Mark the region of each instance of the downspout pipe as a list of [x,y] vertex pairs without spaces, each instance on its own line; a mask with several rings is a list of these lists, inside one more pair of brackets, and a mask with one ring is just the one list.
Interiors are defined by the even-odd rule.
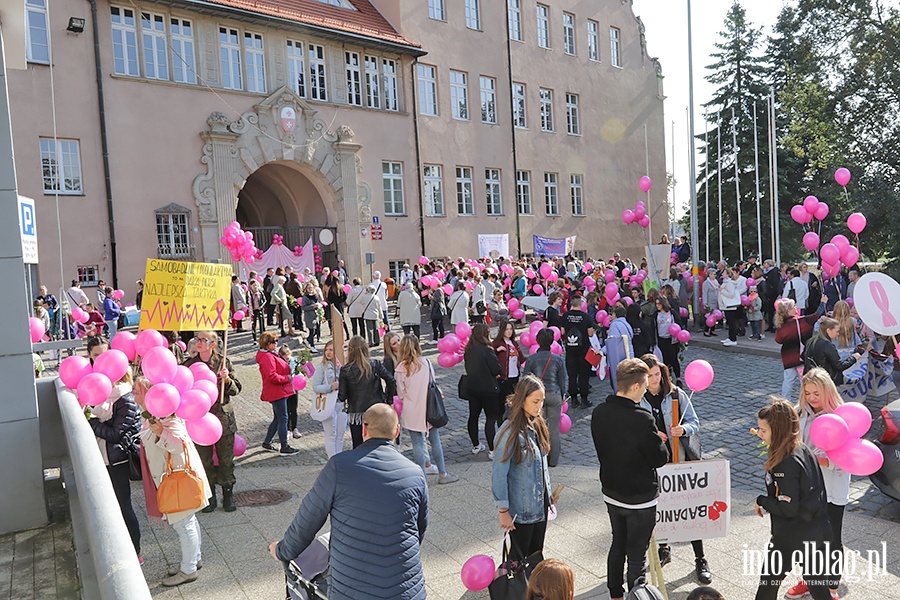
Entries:
[[418,195],[419,214],[418,219],[420,238],[421,256],[427,256],[425,249],[423,183],[421,158],[417,98],[417,80],[416,75],[418,60],[417,56],[413,61],[411,66],[412,84],[412,99],[414,134],[416,172]]
[[513,207],[515,218],[517,256],[522,257],[521,228],[518,201],[518,173],[517,152],[516,129],[514,114],[515,114],[515,100],[513,96],[513,77],[511,57],[511,44],[509,28],[507,23],[507,59],[508,89],[510,100],[511,117],[510,122],[512,158],[513,164]]
[[118,267],[116,234],[114,220],[114,212],[110,165],[109,160],[109,150],[102,78],[101,53],[99,35],[98,10],[96,0],[87,0],[91,6],[96,76],[102,153],[108,222],[113,289],[118,289]]

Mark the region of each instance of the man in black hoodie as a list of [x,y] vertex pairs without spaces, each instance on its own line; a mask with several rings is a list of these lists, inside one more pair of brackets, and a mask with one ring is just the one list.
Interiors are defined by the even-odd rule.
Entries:
[[606,503],[612,531],[612,542],[607,559],[607,584],[612,600],[621,600],[625,592],[623,576],[626,556],[628,560],[627,584],[630,589],[643,580],[646,568],[645,557],[656,521],[656,506],[659,493],[656,469],[668,463],[669,452],[649,412],[638,405],[648,386],[649,367],[640,359],[627,359],[618,364],[616,371],[617,394],[609,397],[593,410],[591,424],[592,437],[601,466],[600,476],[603,499]]

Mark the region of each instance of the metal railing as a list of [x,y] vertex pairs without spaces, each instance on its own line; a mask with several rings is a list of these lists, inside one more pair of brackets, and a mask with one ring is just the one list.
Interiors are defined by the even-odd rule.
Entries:
[[160,259],[184,259],[193,260],[196,256],[196,248],[192,245],[158,245],[157,257]]

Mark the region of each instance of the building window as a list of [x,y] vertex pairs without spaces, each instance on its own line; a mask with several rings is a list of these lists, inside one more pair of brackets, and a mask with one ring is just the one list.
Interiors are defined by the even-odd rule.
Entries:
[[385,215],[404,215],[405,211],[403,193],[402,170],[402,164],[398,162],[383,161],[383,177],[384,211]]
[[587,37],[588,43],[589,59],[593,61],[600,61],[599,50],[599,23],[596,21],[588,20],[587,25]]
[[572,55],[576,55],[575,26],[575,15],[568,13],[563,13],[563,18],[564,50],[566,54]]
[[545,210],[547,216],[559,216],[558,189],[558,175],[555,173],[544,173],[544,180]]
[[189,213],[156,213],[156,219],[158,246],[158,258],[191,258],[192,254],[189,239]]
[[570,135],[580,135],[580,124],[578,106],[578,102],[579,98],[577,94],[572,94],[566,93],[566,104],[567,130]]
[[287,60],[289,84],[292,90],[300,97],[306,97],[306,86],[305,79],[306,75],[304,46],[302,42],[297,41],[287,40]]
[[532,214],[530,175],[530,171],[517,171],[516,178],[516,186],[517,208],[520,215],[528,215]]
[[485,170],[485,185],[487,214],[493,216],[502,215],[502,207],[500,170],[489,168]]
[[362,106],[362,98],[360,62],[359,54],[355,52],[345,52],[345,67],[347,86],[347,103],[353,105]]
[[45,0],[26,0],[26,38],[27,60],[33,62],[46,63],[50,62],[47,12]]
[[456,167],[456,183],[458,211],[458,215],[471,216],[475,214],[474,209],[472,168],[468,167]]
[[513,118],[514,126],[520,128],[524,128],[527,126],[526,111],[526,89],[524,84],[518,83],[513,83],[512,86],[513,108]]
[[494,78],[481,76],[480,79],[480,92],[481,106],[482,122],[489,124],[497,124],[496,101],[496,81]]
[[320,45],[309,44],[308,47],[310,78],[309,84],[310,88],[310,98],[314,100],[323,101],[327,101],[327,84],[326,75],[325,48]]
[[397,77],[396,62],[393,60],[383,59],[382,63],[383,81],[385,104],[384,109],[392,111],[398,111],[398,96]]
[[395,259],[389,260],[388,267],[389,278],[390,276],[396,284],[394,284],[399,286],[399,284],[404,264],[409,264],[410,261],[407,259]]
[[175,18],[170,18],[172,60],[174,81],[184,83],[197,84],[195,65],[194,42],[192,24],[190,20]]
[[541,125],[542,131],[550,132],[554,131],[553,110],[553,92],[549,89],[541,88],[540,91],[541,111]]
[[508,26],[510,39],[518,41],[523,41],[523,36],[521,16],[521,0],[508,0]]
[[256,33],[244,32],[244,46],[246,59],[247,73],[247,90],[251,92],[260,93],[265,93],[267,89],[266,83],[265,62],[263,39],[262,35]]
[[144,61],[144,76],[148,78],[165,80],[169,80],[167,56],[167,46],[165,22],[163,15],[151,13],[141,12],[141,27]]
[[99,282],[99,265],[79,265],[77,268],[77,279],[80,284],[84,286],[96,286]]
[[583,176],[579,174],[572,174],[570,177],[570,191],[572,214],[575,216],[584,216],[583,187]]
[[75,140],[44,138],[40,140],[40,149],[43,184],[43,190],[45,194],[66,194],[79,195],[83,193],[82,176],[80,160],[79,142]]
[[422,64],[417,64],[417,72],[419,99],[419,108],[420,114],[427,115],[437,115],[436,67]]
[[444,216],[444,207],[442,187],[442,167],[439,165],[427,165],[423,165],[424,181],[425,208],[426,216]]
[[111,6],[112,39],[113,45],[114,71],[118,75],[139,76],[136,24],[134,10]]
[[451,112],[454,119],[466,120],[469,118],[468,111],[467,80],[467,74],[463,72],[451,70],[449,73],[451,100]]
[[239,32],[235,29],[220,27],[219,30],[220,52],[220,57],[223,87],[228,89],[243,90],[242,77],[241,56]]
[[429,17],[433,19],[444,21],[445,19],[444,0],[428,0],[428,5]]
[[610,27],[611,64],[616,67],[621,67],[620,31],[618,28]]
[[368,108],[381,108],[381,103],[380,74],[379,69],[379,58],[367,55],[365,59],[366,98]]
[[550,48],[549,17],[549,7],[542,4],[537,4],[536,13],[537,11],[537,38],[538,46],[544,48]]
[[480,0],[465,0],[466,26],[471,29],[480,30]]

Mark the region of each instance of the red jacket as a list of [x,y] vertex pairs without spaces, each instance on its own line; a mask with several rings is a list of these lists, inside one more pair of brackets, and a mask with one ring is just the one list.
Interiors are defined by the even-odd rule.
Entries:
[[261,400],[268,402],[276,401],[291,396],[294,392],[291,383],[290,365],[277,353],[260,350],[256,356],[256,361],[259,366],[262,382]]
[[[501,368],[500,380],[505,380],[509,378],[509,365],[508,346],[504,340],[494,340],[491,345],[497,353],[498,358]],[[519,375],[521,378],[522,372],[522,368],[525,362],[525,357],[517,341],[513,341],[518,358],[518,363]]]

